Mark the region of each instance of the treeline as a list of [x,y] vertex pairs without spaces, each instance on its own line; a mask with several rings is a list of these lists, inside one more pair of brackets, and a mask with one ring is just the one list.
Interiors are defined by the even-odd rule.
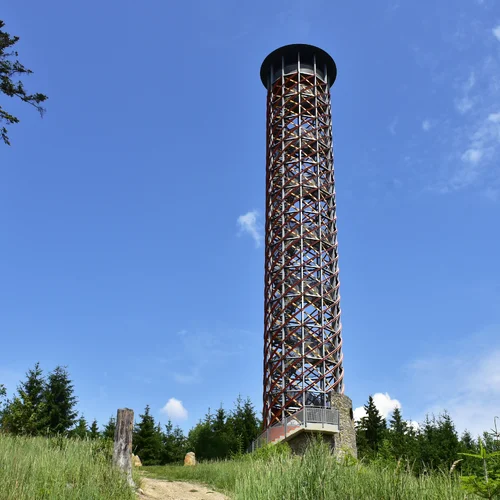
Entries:
[[[408,422],[404,419],[400,409],[395,409],[388,422],[382,417],[371,396],[364,407],[367,414],[356,424],[356,435],[359,458],[366,462],[377,462],[387,465],[410,468],[417,476],[433,471],[449,470],[451,466],[465,474],[479,474],[481,462],[466,454],[479,455],[484,451],[493,462],[493,469],[500,471],[500,437],[496,428],[491,432],[484,432],[481,437],[473,437],[467,430],[459,437],[452,419],[447,413],[434,417],[428,417],[418,426]],[[188,451],[194,451],[199,460],[230,458],[244,453],[260,432],[261,424],[250,400],[238,397],[231,410],[225,410],[222,406],[213,413],[209,410],[203,419],[185,435],[182,429],[169,421],[164,425],[154,419],[148,405],[134,426],[133,449],[144,465],[159,465],[181,462]],[[101,431],[96,420],[89,425],[83,415],[78,415],[73,384],[65,367],[58,366],[45,377],[38,363],[26,373],[26,379],[20,383],[13,398],[6,401],[6,388],[0,384],[0,431],[15,435],[38,436],[63,436],[74,438],[113,440],[116,426],[115,420],[112,416]]]
[[[144,413],[139,416],[141,420],[134,426],[133,441],[133,452],[139,456],[143,465],[160,465],[181,462],[188,451],[194,451],[198,460],[213,459],[224,459],[244,453],[259,433],[260,425],[253,406],[249,399],[244,400],[238,397],[232,410],[228,412],[221,406],[213,415],[209,410],[204,419],[192,428],[186,436],[180,427],[175,426],[169,421],[162,427],[161,422],[156,422],[150,411],[150,407],[146,406]],[[115,424],[115,419],[111,417],[105,427],[103,433],[104,438],[110,437],[114,434]]]
[[[185,435],[180,427],[174,426],[170,420],[163,427],[160,422],[156,422],[147,405],[134,427],[133,442],[133,452],[139,456],[144,465],[161,465],[169,463],[182,462],[187,451],[195,451],[197,459],[224,459],[245,452],[260,431],[260,422],[250,400],[238,397],[232,410],[227,411],[221,406],[213,415],[209,410],[203,419]],[[96,419],[89,425],[86,419],[76,411],[77,399],[74,394],[74,387],[66,368],[59,366],[45,376],[38,362],[33,369],[28,370],[25,380],[20,383],[14,396],[0,405],[0,431],[14,435],[37,436],[65,436],[71,438],[80,438],[113,440],[116,426],[115,418],[111,417],[100,431]],[[6,388],[0,384],[0,400],[6,398]]]
[[485,431],[481,437],[474,438],[469,431],[465,430],[460,437],[449,414],[445,412],[437,417],[428,415],[422,424],[416,425],[404,420],[400,409],[396,408],[388,422],[381,415],[370,396],[364,407],[367,414],[356,424],[356,435],[358,450],[358,457],[366,462],[374,462],[407,468],[417,475],[425,474],[435,470],[449,472],[451,468],[459,470],[466,475],[481,475],[482,462],[468,455],[480,453],[482,446],[486,454],[492,455],[493,465],[496,470],[500,470],[500,454],[496,455],[500,450],[500,436],[496,427],[489,432]]

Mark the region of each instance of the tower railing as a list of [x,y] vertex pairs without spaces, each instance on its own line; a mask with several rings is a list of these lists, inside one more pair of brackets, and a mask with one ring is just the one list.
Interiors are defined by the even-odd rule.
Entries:
[[269,443],[276,443],[284,440],[301,430],[310,429],[316,431],[320,430],[324,431],[339,432],[339,410],[332,408],[327,408],[315,406],[305,406],[282,421],[269,427],[256,439],[252,443],[247,451],[252,452]]

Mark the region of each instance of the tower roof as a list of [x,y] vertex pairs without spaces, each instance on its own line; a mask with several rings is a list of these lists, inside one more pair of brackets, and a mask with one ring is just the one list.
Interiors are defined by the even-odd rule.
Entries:
[[336,64],[331,56],[325,51],[315,46],[307,44],[291,44],[280,47],[269,54],[265,59],[261,66],[260,75],[263,84],[267,89],[268,83],[268,77],[272,67],[281,67],[282,61],[287,65],[296,62],[299,54],[301,63],[313,66],[314,62],[314,55],[316,58],[316,63],[317,67],[326,67],[328,82],[329,86],[332,86],[336,78],[337,72]]

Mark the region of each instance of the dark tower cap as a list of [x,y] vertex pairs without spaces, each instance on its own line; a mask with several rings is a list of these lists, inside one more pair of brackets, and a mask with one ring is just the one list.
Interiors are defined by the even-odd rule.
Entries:
[[316,58],[316,66],[317,72],[323,79],[327,78],[330,88],[336,79],[337,71],[336,65],[332,57],[325,51],[317,47],[306,44],[291,44],[279,48],[275,50],[267,56],[262,64],[260,71],[260,76],[263,84],[267,89],[269,81],[273,82],[281,75],[282,63],[284,61],[285,71],[290,66],[296,65],[299,57],[300,59],[301,68],[312,70],[314,69],[314,58]]

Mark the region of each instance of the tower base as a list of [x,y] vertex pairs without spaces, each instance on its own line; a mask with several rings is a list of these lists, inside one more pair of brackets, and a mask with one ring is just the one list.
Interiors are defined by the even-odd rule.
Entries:
[[344,394],[331,392],[330,395],[330,401],[331,407],[337,409],[339,413],[339,433],[335,435],[335,452],[340,455],[348,453],[357,458],[356,434],[352,406],[352,400]]
[[328,444],[332,452],[337,456],[343,456],[347,454],[357,458],[356,436],[353,415],[352,404],[352,400],[343,394],[337,393],[330,393],[330,403],[332,409],[337,409],[339,414],[338,432],[326,432],[320,428],[315,429],[310,427],[302,429],[285,439],[294,454],[303,455],[309,443],[315,436],[320,435],[324,441]]

